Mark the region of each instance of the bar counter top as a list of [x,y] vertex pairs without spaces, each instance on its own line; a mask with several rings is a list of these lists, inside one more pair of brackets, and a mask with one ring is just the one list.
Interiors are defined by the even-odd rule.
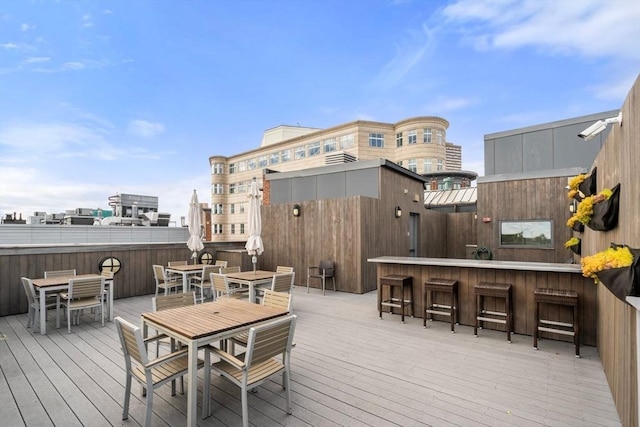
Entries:
[[435,258],[408,257],[390,256],[383,256],[369,259],[367,261],[372,263],[387,264],[398,264],[413,265],[436,266],[452,267],[473,268],[496,269],[510,270],[531,271],[555,272],[564,273],[582,273],[580,264],[556,263],[526,262],[516,261],[507,261],[487,260],[465,259]]

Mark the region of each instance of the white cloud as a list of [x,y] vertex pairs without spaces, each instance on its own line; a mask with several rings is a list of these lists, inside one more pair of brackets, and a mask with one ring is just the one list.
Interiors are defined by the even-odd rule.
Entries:
[[23,61],[23,62],[27,64],[42,63],[51,61],[49,57],[30,57]]
[[129,125],[129,133],[134,135],[143,137],[148,138],[153,137],[160,134],[164,132],[165,128],[163,124],[154,122],[150,122],[145,120],[132,120]]
[[585,57],[598,57],[609,56],[636,60],[640,59],[640,2],[627,0],[561,1],[547,1],[529,0],[515,3],[508,1],[501,2],[495,1],[461,0],[444,8],[443,13],[449,23],[458,23],[470,42],[478,49],[494,49],[517,48],[531,46],[546,50],[553,54],[578,54]]
[[435,44],[434,31],[425,25],[420,32],[411,32],[409,39],[396,46],[396,51],[394,56],[390,61],[386,63],[377,77],[374,81],[374,84],[389,87],[395,86],[403,80],[407,74],[413,70],[416,66],[422,62],[433,49]]
[[93,27],[94,24],[93,24],[91,16],[87,14],[85,14],[82,18],[82,27],[86,27],[85,28],[89,27]]
[[11,49],[17,49],[18,47],[18,45],[13,43],[3,43],[5,44],[0,44],[0,48],[1,47],[8,50]]
[[438,97],[434,102],[429,102],[428,109],[433,111],[448,112],[459,110],[471,105],[478,103],[475,99],[467,98],[441,97]]
[[100,144],[104,142],[104,138],[101,132],[86,126],[69,123],[56,122],[48,123],[36,123],[26,122],[12,125],[0,130],[0,145],[23,152],[36,152],[42,155],[59,154],[67,150],[77,150],[83,146],[89,146],[93,144]]
[[32,25],[25,24],[21,24],[21,28],[20,26],[21,31],[27,31],[33,29],[37,28],[36,27]]

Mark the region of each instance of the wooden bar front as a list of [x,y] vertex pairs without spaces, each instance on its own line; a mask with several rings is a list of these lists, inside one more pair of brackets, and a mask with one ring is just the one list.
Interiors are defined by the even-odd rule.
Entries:
[[[424,308],[423,284],[430,278],[452,279],[458,281],[459,303],[459,321],[461,325],[473,326],[474,322],[475,301],[473,286],[480,282],[490,282],[509,283],[513,285],[514,330],[516,334],[533,336],[535,326],[534,317],[535,303],[533,291],[537,288],[546,288],[572,290],[578,293],[580,300],[578,318],[580,326],[580,342],[586,345],[597,346],[597,286],[592,279],[583,277],[580,266],[575,264],[535,263],[502,261],[458,259],[402,257],[379,257],[367,260],[377,264],[377,277],[378,285],[381,277],[393,274],[412,276],[416,317],[420,316]],[[572,313],[567,309],[551,306],[541,308],[540,312],[545,318],[566,322],[571,321]],[[559,334],[543,333],[541,337],[566,341],[570,339]]]

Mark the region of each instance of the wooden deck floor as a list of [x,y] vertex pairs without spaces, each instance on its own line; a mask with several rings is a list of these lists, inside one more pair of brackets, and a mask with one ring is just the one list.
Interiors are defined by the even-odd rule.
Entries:
[[[514,335],[512,344],[508,344],[503,332],[482,330],[479,338],[474,338],[472,327],[459,326],[452,335],[446,322],[431,322],[428,329],[422,328],[422,319],[409,317],[403,325],[398,315],[385,314],[382,322],[378,318],[375,293],[360,295],[328,292],[324,298],[317,289],[308,294],[303,288],[295,288],[293,304],[298,319],[292,363],[293,416],[284,412],[284,395],[279,384],[271,381],[248,399],[250,424],[260,426],[619,426],[620,422],[595,347],[581,348],[582,358],[576,360],[570,343],[547,340],[540,341],[540,351],[533,350],[531,336]],[[66,329],[55,330],[54,315],[50,315],[48,335],[42,336],[25,328],[26,315],[0,317],[0,401],[0,426],[90,426],[115,425],[136,426],[144,421],[144,403],[138,386],[134,386],[129,420],[121,421],[125,377],[122,356],[114,323],[107,323],[103,329],[99,323],[85,319],[67,335]],[[201,426],[241,425],[239,391],[219,377],[212,378],[213,416],[198,422]],[[156,392],[153,425],[176,426],[186,423],[186,395],[170,396],[170,386]],[[137,323],[141,312],[151,310],[151,295],[115,301],[115,314]],[[201,382],[198,409],[200,415]]]

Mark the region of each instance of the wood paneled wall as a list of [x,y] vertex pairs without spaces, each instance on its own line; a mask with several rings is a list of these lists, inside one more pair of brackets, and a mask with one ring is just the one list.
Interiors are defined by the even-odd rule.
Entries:
[[[155,284],[152,268],[153,264],[167,265],[169,261],[182,260],[192,261],[190,252],[184,243],[178,244],[152,244],[90,245],[77,246],[4,248],[0,250],[0,316],[23,313],[27,311],[27,303],[20,277],[41,278],[46,270],[76,269],[78,274],[97,273],[100,260],[106,257],[117,257],[121,262],[122,268],[115,277],[114,298],[122,298],[155,293]],[[205,249],[215,254],[220,245],[205,243]]]
[[[320,260],[326,259],[334,261],[336,269],[336,285],[338,290],[355,293],[364,293],[377,289],[375,266],[366,261],[370,258],[386,255],[409,256],[409,222],[412,214],[417,215],[418,231],[418,255],[426,257],[445,257],[447,253],[447,214],[424,210],[422,183],[387,168],[379,168],[380,199],[359,196],[298,202],[301,207],[301,214],[298,218],[292,215],[293,204],[263,205],[262,209],[264,252],[259,261],[261,268],[274,269],[278,265],[292,265],[296,273],[295,284],[306,285],[308,266],[318,266]],[[395,206],[401,206],[402,215],[399,219],[395,217]],[[310,285],[317,288],[321,285],[317,280]]]
[[[524,260],[534,262],[540,262],[563,263],[572,258],[573,253],[562,245],[573,236],[573,231],[565,225],[570,216],[569,207],[570,202],[566,194],[567,177],[551,177],[519,180],[478,183],[478,207],[477,244],[488,247],[493,253],[493,259],[508,261]],[[555,249],[499,248],[499,221],[504,220],[530,220],[532,219],[549,219],[553,221],[553,238]],[[490,218],[490,222],[481,222],[484,217]]]
[[[620,196],[618,225],[615,229],[605,232],[598,232],[586,228],[582,236],[582,256],[591,255],[607,248],[611,243],[624,244],[640,249],[640,180],[638,172],[640,163],[640,76],[636,81],[621,110],[623,119],[622,125],[612,124],[610,133],[594,163],[597,168],[597,185],[598,191],[604,188],[611,188],[620,182]],[[638,426],[638,401],[636,352],[638,343],[636,341],[636,310],[628,304],[616,298],[603,285],[598,285],[598,348],[603,365],[623,426]]]

